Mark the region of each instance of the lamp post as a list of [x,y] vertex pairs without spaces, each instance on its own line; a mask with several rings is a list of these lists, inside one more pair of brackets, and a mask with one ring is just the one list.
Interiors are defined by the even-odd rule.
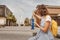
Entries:
[[20,18],[20,22],[19,27],[21,24],[21,15]]
[[22,15],[21,17],[20,15],[20,26],[23,25]]

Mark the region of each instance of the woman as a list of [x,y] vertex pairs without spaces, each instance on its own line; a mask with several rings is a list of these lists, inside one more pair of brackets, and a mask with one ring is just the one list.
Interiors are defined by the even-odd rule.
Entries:
[[50,33],[51,23],[51,18],[48,14],[48,12],[45,6],[43,5],[39,5],[42,7],[40,8],[37,7],[37,10],[40,10],[40,13],[41,17],[39,16],[34,13],[33,15],[38,18],[41,19],[40,25],[38,25],[35,21],[35,23],[40,29],[40,30],[35,37],[30,38],[29,40],[54,40],[54,38],[51,32]]

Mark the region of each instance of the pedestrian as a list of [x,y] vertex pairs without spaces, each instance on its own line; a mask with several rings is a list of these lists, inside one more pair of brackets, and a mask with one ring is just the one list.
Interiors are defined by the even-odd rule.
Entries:
[[46,5],[38,5],[37,8],[37,10],[40,10],[40,13],[38,13],[42,16],[41,17],[37,15],[34,13],[33,15],[38,18],[41,19],[40,24],[39,26],[39,24],[35,22],[35,23],[39,28],[40,29],[38,33],[37,32],[36,36],[30,38],[29,40],[54,40],[54,38],[50,30],[51,26],[51,18],[49,14],[48,15],[48,11],[45,6]]

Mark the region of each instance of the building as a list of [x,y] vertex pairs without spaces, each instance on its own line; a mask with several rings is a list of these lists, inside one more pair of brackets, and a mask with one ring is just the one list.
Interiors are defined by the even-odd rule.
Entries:
[[[46,7],[48,11],[50,16],[57,21],[57,22],[60,27],[60,6],[56,6],[50,5],[45,5],[45,7]],[[39,21],[37,20],[38,25],[39,23]],[[38,13],[38,15],[39,15],[39,14]]]
[[[2,17],[6,18],[6,25],[9,26],[11,26],[9,25],[13,23],[14,26],[15,22],[16,24],[15,17],[12,12],[8,7],[4,5],[0,5],[0,17]],[[12,20],[13,20],[13,21],[12,22]]]

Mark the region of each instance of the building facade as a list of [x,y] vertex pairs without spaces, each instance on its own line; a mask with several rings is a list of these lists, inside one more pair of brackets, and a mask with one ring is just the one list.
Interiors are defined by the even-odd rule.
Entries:
[[15,17],[12,12],[8,7],[4,5],[0,5],[0,17],[2,17],[6,18],[6,24],[7,26],[14,25],[16,22]]

